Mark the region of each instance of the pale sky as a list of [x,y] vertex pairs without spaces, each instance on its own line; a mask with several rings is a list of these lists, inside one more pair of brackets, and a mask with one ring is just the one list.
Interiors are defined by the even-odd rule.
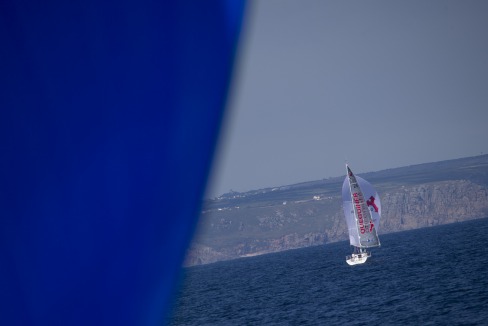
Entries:
[[207,197],[213,197],[232,190],[241,192],[344,175],[346,159],[356,173],[375,171],[402,166],[445,160],[488,153],[488,1],[390,1],[260,0],[251,2],[244,24],[231,96]]

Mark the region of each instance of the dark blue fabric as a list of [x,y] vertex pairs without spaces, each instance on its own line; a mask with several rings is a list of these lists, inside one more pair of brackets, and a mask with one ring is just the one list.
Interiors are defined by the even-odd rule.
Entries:
[[197,219],[225,103],[244,6],[242,1],[167,1],[133,0],[101,1],[97,0],[43,1],[3,0],[0,4],[0,290],[0,325],[160,325],[171,304],[171,294],[177,283],[179,270]]

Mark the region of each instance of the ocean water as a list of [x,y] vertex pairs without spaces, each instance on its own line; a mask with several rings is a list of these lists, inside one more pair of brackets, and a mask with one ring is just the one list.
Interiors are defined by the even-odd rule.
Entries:
[[194,267],[184,269],[181,286],[172,316],[168,320],[169,325],[431,325],[488,325],[488,218],[385,235],[380,235],[382,246],[372,250],[372,256],[364,265],[348,266],[344,259],[352,250],[348,243],[344,242]]

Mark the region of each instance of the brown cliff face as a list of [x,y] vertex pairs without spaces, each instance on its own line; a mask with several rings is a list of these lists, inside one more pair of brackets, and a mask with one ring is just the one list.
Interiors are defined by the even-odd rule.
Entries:
[[[263,191],[253,197],[248,194],[246,200],[242,199],[245,195],[225,201],[220,206],[208,207],[202,214],[200,232],[187,254],[186,266],[195,265],[317,245],[344,240],[348,238],[346,226],[341,207],[340,187],[342,183],[342,177],[327,183],[316,183],[312,188],[299,187],[283,192]],[[473,178],[473,170],[470,170],[471,181],[466,179],[429,181],[422,177],[422,182],[413,182],[402,184],[403,177],[396,180],[394,176],[381,179],[375,184],[374,177],[370,179],[380,194],[382,206],[382,217],[379,228],[379,235],[394,232],[463,221],[478,218],[488,217],[488,185],[485,180],[488,173],[488,155],[485,164],[478,168],[481,178]],[[408,180],[415,180],[415,173]]]
[[382,199],[383,206],[382,219],[380,226],[381,232],[387,233],[457,222],[477,218],[488,216],[488,192],[487,188],[465,180],[455,180],[424,184],[408,187],[402,187],[394,192],[385,193]]

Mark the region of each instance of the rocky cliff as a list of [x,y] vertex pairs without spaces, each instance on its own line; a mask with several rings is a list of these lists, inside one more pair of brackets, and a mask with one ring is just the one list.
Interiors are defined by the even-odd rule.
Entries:
[[[234,194],[228,198],[221,198],[207,204],[202,212],[198,235],[188,252],[185,264],[187,266],[237,258],[346,240],[348,236],[341,206],[340,188],[343,178],[336,179],[291,186],[281,189],[274,188],[245,194]],[[392,170],[373,173],[367,177],[376,187],[381,196],[382,208],[382,217],[379,228],[379,235],[383,234],[468,220],[477,218],[488,217],[488,156],[477,157],[477,164],[481,157],[482,164],[473,165],[472,159],[449,161],[448,166],[458,172],[453,179],[451,173],[432,173],[430,179],[425,177],[427,170],[445,166],[437,164],[425,165],[422,170],[417,166],[398,172]]]
[[384,208],[383,209],[383,218],[380,224],[384,233],[393,232],[462,221],[482,217],[488,217],[488,190],[486,186],[482,186],[466,180],[458,180],[456,181],[447,181],[424,184],[408,187],[404,187],[392,193],[385,193],[383,197]]

